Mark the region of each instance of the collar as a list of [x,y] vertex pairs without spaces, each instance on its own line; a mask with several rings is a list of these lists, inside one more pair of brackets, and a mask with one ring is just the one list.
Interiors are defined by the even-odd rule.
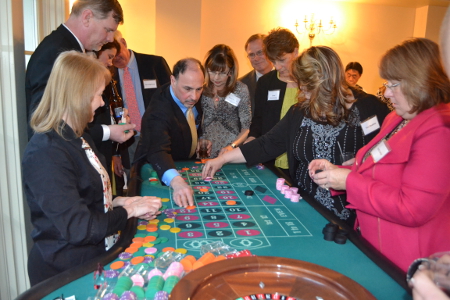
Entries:
[[255,69],[256,77],[256,81],[258,81],[260,77],[264,75],[264,74],[261,73],[256,70]]
[[79,39],[77,37],[63,22],[62,24],[75,38],[79,44],[81,48],[83,53],[87,52],[86,51],[83,45]]
[[134,69],[137,65],[136,61],[135,60],[135,56],[133,51],[132,50],[128,50],[130,53],[130,59],[128,64],[127,65],[128,68],[130,69]]
[[183,114],[186,114],[187,110],[188,110],[175,95],[173,91],[171,84],[169,87],[170,93],[175,102],[179,107],[182,110]]

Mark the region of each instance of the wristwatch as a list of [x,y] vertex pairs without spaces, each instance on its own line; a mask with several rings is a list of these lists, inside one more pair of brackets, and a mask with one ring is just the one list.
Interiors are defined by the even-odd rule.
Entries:
[[233,149],[237,148],[237,145],[233,143],[230,144],[230,145]]

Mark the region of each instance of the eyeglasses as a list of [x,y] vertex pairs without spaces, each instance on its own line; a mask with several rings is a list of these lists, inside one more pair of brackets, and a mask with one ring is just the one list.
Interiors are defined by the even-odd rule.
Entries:
[[384,82],[383,85],[384,86],[387,88],[391,89],[391,90],[396,87],[400,85],[400,82],[389,85],[387,82]]
[[229,75],[230,71],[226,72],[212,71],[208,70],[209,75],[211,78],[215,78],[213,77],[218,76],[220,78],[221,78],[225,77]]
[[260,57],[264,55],[264,52],[261,50],[260,50],[255,53],[250,53],[246,56],[250,59],[254,59],[256,56]]

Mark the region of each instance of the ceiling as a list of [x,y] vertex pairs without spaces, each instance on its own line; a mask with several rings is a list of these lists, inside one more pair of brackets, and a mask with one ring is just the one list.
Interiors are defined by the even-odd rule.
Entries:
[[[450,6],[450,0],[343,0],[344,2],[361,3],[371,4],[386,5],[399,6],[408,7],[412,7],[416,8],[429,5],[434,6],[441,6],[446,7]],[[342,0],[338,0],[338,1],[342,1]]]

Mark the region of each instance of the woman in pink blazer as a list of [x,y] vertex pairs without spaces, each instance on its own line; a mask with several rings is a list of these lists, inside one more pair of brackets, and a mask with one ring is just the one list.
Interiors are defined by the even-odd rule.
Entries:
[[349,207],[357,211],[357,222],[355,227],[359,229],[363,237],[389,259],[405,271],[414,259],[450,249],[450,103],[450,81],[443,69],[437,44],[429,40],[421,38],[415,38],[406,41],[390,50],[381,58],[380,69],[380,76],[387,79],[385,97],[390,99],[395,111],[387,116],[378,135],[358,152],[351,169],[337,167],[325,160],[315,160],[310,163],[309,168],[310,175],[319,186],[336,190],[346,190]]

